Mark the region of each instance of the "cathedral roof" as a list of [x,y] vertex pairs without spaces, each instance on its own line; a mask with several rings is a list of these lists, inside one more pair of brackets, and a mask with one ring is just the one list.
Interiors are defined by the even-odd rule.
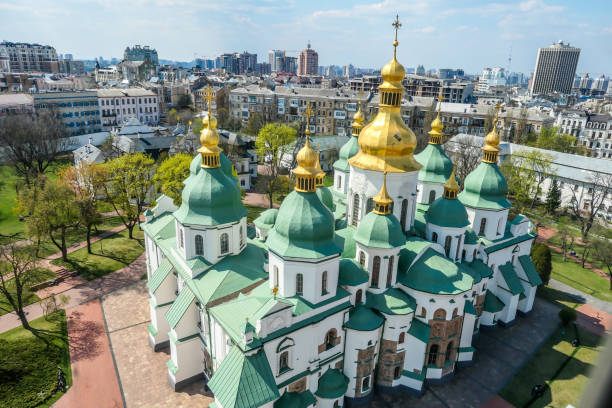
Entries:
[[338,284],[341,285],[352,286],[356,286],[368,282],[369,278],[368,274],[359,263],[352,259],[346,258],[340,259],[339,267],[339,271]]
[[419,171],[418,180],[422,182],[429,182],[442,184],[446,182],[450,175],[453,168],[453,164],[451,160],[444,151],[441,145],[437,144],[428,144],[426,148],[415,156],[416,160],[423,166]]
[[486,292],[483,310],[490,313],[496,313],[501,311],[506,305],[496,296],[488,290]]
[[541,278],[538,273],[536,269],[530,256],[528,255],[522,255],[518,257],[518,258],[521,265],[531,286],[536,286],[541,284],[542,282]]
[[353,136],[340,148],[339,153],[339,158],[334,162],[333,167],[339,171],[348,172],[350,167],[348,161],[352,157],[358,153],[359,149],[358,138]]
[[496,163],[489,163],[482,161],[475,170],[468,174],[464,183],[464,190],[459,194],[459,198],[464,205],[468,207],[499,210],[511,207],[510,202],[506,199],[507,189],[507,183]]
[[316,193],[320,200],[330,211],[334,211],[335,207],[333,200],[333,196],[332,193],[328,187],[324,186],[320,186],[316,188]]
[[315,393],[318,397],[328,399],[333,399],[341,397],[346,393],[349,381],[349,379],[338,369],[329,368],[318,380],[318,387]]
[[367,247],[384,248],[394,248],[404,245],[406,239],[400,224],[396,218],[391,214],[382,215],[372,211],[365,216],[360,222],[355,235],[355,241]]
[[384,318],[369,308],[361,305],[351,308],[349,315],[349,319],[345,322],[344,326],[350,329],[361,331],[372,331],[378,329],[384,322]]
[[281,397],[281,398],[274,402],[273,408],[307,408],[313,406],[314,403],[316,403],[316,399],[309,389],[304,391],[299,393],[297,392],[286,391]]
[[412,313],[416,310],[416,302],[414,298],[401,290],[394,288],[388,288],[385,292],[378,294],[367,292],[366,297],[366,306],[378,311],[387,315],[404,315]]
[[272,228],[277,218],[278,210],[273,208],[264,211],[253,221],[256,226],[262,228]]
[[425,220],[429,223],[442,227],[457,228],[461,228],[470,225],[467,212],[461,201],[454,199],[448,199],[444,197],[440,197],[430,204],[429,208],[425,214]]

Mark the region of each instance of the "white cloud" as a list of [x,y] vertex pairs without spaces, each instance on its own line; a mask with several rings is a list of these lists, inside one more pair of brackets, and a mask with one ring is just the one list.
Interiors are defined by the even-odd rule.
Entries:
[[436,27],[434,26],[428,26],[421,28],[417,28],[413,29],[413,32],[421,33],[425,33],[425,34],[434,32],[436,29]]

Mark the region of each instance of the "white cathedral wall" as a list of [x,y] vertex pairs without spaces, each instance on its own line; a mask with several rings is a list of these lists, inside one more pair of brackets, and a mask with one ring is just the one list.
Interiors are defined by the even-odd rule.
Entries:
[[[177,251],[184,259],[190,259],[197,256],[196,251],[195,240],[197,235],[203,236],[203,256],[208,262],[215,263],[227,255],[238,255],[246,245],[247,240],[246,235],[247,226],[245,216],[238,222],[230,223],[216,226],[212,228],[207,228],[195,226],[182,225],[176,221]],[[228,234],[228,252],[221,254],[221,236],[224,232]],[[180,238],[181,229],[183,230],[184,238],[184,247],[180,246]],[[240,233],[242,227],[242,234]]]
[[[417,203],[424,204],[430,204],[436,199],[442,196],[444,189],[443,185],[438,183],[424,182],[419,181],[418,184],[417,199]],[[431,191],[435,191],[435,195],[432,201],[430,201],[430,197]]]
[[[461,348],[466,348],[472,346],[472,339],[476,321],[476,316],[465,312],[463,320],[461,336],[459,346]],[[473,352],[458,352],[458,361],[468,361],[472,360]]]
[[211,333],[210,334],[212,342],[211,347],[212,351],[212,355],[213,367],[215,371],[227,355],[229,351],[229,338],[223,329],[219,324],[214,318],[215,317],[210,316]]
[[[368,247],[356,242],[356,257],[355,261],[359,262],[360,251],[365,253],[365,268],[368,273],[368,288],[374,293],[380,293],[385,291],[389,287],[386,285],[390,258],[393,255],[393,265],[391,283],[392,287],[395,284],[397,275],[397,268],[399,261],[399,253],[402,247],[394,248],[380,248]],[[380,257],[380,262],[379,279],[376,287],[372,287],[376,284],[372,280],[372,275],[374,260],[376,256]]]
[[426,240],[433,242],[432,236],[435,232],[437,235],[437,242],[444,250],[445,241],[447,236],[451,236],[451,244],[448,256],[451,260],[456,261],[460,260],[462,254],[464,233],[465,233],[466,228],[455,228],[439,226],[428,222],[426,225]]
[[508,215],[508,209],[497,211],[468,207],[466,205],[466,210],[468,214],[468,218],[471,224],[472,229],[478,236],[480,232],[481,219],[486,218],[486,223],[484,232],[484,236],[490,240],[500,239],[504,234]]
[[[346,342],[344,360],[344,374],[349,378],[349,382],[345,396],[353,398],[355,397],[356,382],[357,370],[358,352],[369,347],[367,342],[371,342],[371,345],[374,346],[376,351],[372,367],[376,367],[378,356],[380,329],[378,329],[371,331],[361,331],[350,329],[346,329]],[[374,380],[372,377],[369,384],[374,384]]]
[[[422,371],[424,364],[427,344],[410,335],[407,335],[405,347],[407,351],[404,357],[404,370],[411,372],[418,371]],[[409,387],[420,390],[423,382],[402,376],[400,383]]]
[[[383,313],[385,318],[384,329],[382,334],[382,338],[386,340],[397,342],[399,341],[399,337],[402,332],[407,332],[409,328],[413,318],[414,312],[406,315],[389,315]],[[398,351],[402,351],[400,349],[406,349],[405,341],[403,345],[398,343]]]
[[361,300],[361,304],[365,304],[366,300],[366,292],[368,288],[369,284],[369,282],[365,282],[365,283],[355,286],[340,285],[343,289],[347,290],[351,295],[351,302],[355,307],[356,297],[356,293],[360,290],[362,291]]
[[335,169],[334,172],[334,190],[339,193],[345,195],[346,195],[347,189],[348,173]]
[[[445,310],[446,314],[446,320],[451,320],[453,315],[453,310],[457,308],[457,315],[462,315],[464,312],[464,304],[465,298],[462,296],[467,292],[462,292],[456,295],[439,295],[418,291],[400,284],[398,286],[404,291],[410,295],[416,300],[417,308],[414,315],[426,323],[433,318],[435,311],[441,308]],[[425,308],[426,313],[424,317],[421,316],[422,308]],[[471,289],[467,293],[471,296]]]

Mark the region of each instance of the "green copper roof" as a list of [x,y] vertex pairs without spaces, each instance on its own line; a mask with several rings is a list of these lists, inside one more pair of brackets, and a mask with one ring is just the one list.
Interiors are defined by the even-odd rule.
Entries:
[[459,194],[459,198],[466,207],[479,208],[499,210],[511,207],[510,202],[506,199],[507,189],[507,182],[496,164],[481,162],[478,167],[467,176],[464,183],[464,190]]
[[477,311],[476,311],[472,302],[468,300],[466,300],[465,303],[465,307],[464,309],[465,313],[466,313],[478,316]]
[[359,152],[359,148],[358,141],[358,137],[351,136],[347,142],[340,148],[339,153],[339,159],[332,165],[336,169],[345,172],[349,172],[350,168],[348,161],[348,159],[352,157]]
[[462,263],[458,264],[460,269],[465,273],[466,273],[471,276],[473,280],[473,284],[475,284],[479,283],[482,279],[482,277],[479,272],[478,272],[470,267],[468,263]]
[[268,209],[264,211],[253,221],[256,226],[262,228],[269,228],[273,227],[278,213],[278,209],[271,208],[273,209]]
[[349,258],[354,259],[356,255],[356,250],[355,239],[356,229],[352,226],[344,226],[346,227],[336,230],[336,234],[335,239],[336,245],[342,249],[342,258]]
[[347,328],[362,331],[372,331],[377,329],[384,323],[384,319],[381,316],[365,306],[356,306],[350,310],[348,321],[343,325]]
[[293,191],[285,199],[280,207],[275,225],[270,231],[266,243],[270,251],[284,257],[309,258],[319,258],[341,253],[341,249],[335,244],[334,221],[333,213],[321,202],[316,194],[312,192],[308,193]]
[[428,144],[424,150],[414,156],[417,161],[424,166],[419,170],[418,180],[422,182],[428,182],[444,184],[449,178],[453,168],[453,164],[451,160],[444,151],[441,145]]
[[317,187],[316,192],[316,193],[320,200],[329,210],[333,212],[335,210],[335,206],[333,201],[333,197],[332,193],[328,187],[322,186],[321,187]]
[[490,313],[496,313],[502,310],[506,305],[496,296],[488,290],[486,292],[483,310]]
[[142,223],[141,226],[144,232],[148,234],[151,238],[155,240],[160,239],[167,239],[174,236],[175,232],[174,218],[171,212],[166,212],[162,214],[156,214],[154,218],[147,222]]
[[170,327],[173,328],[176,326],[195,298],[194,294],[189,288],[185,286],[174,301],[172,305],[168,310],[165,315]]
[[390,315],[406,315],[414,312],[416,308],[416,302],[414,298],[399,289],[393,288],[389,288],[385,292],[378,294],[367,292],[366,297],[366,306],[385,314]]
[[522,293],[524,289],[517,275],[513,265],[509,261],[505,264],[498,267],[511,293],[515,295]]
[[215,397],[224,408],[255,408],[274,400],[280,396],[267,358],[263,349],[249,356],[244,355],[235,345],[222,362],[208,383],[208,387],[213,391]]
[[[532,239],[536,239],[537,235],[533,233],[529,233],[521,235],[514,237],[509,234],[505,235],[501,240],[492,241],[495,242],[499,242],[495,244],[487,246],[484,249],[485,253],[489,254],[489,253],[497,251],[508,247]],[[487,242],[483,239],[482,239],[486,246]],[[508,236],[513,237],[508,239]]]
[[360,264],[352,259],[344,258],[340,260],[339,266],[339,270],[338,285],[356,286],[368,282],[369,276],[367,272],[362,268]]
[[472,229],[473,228],[468,227],[465,232],[464,236],[465,236],[464,240],[464,244],[470,245],[474,245],[478,243],[478,237]]
[[491,277],[493,274],[493,270],[482,261],[478,259],[476,259],[469,263],[469,266],[474,270],[478,272],[482,278],[486,278]]
[[405,245],[406,239],[400,224],[396,218],[391,214],[386,215],[378,214],[372,211],[365,216],[360,222],[355,237],[355,241],[367,247],[384,248],[393,248]]
[[472,277],[465,273],[462,273],[458,265],[454,263],[444,256],[440,254],[432,248],[428,248],[422,256],[418,258],[414,264],[409,269],[401,271],[398,276],[398,281],[406,286],[419,291],[435,294],[456,294],[471,290],[473,282]]
[[419,340],[424,343],[428,343],[431,327],[427,324],[416,318],[413,318],[408,333]]
[[425,220],[429,223],[442,227],[462,228],[470,225],[467,212],[461,201],[456,199],[447,199],[443,197],[439,197],[430,205],[428,210],[425,214]]
[[222,168],[213,168],[211,169],[202,169],[187,179],[182,194],[182,204],[174,213],[177,220],[183,224],[202,225],[211,226],[238,221],[248,213],[242,203],[240,189],[234,179],[223,172]]
[[400,250],[399,260],[398,267],[398,271],[404,270],[408,269],[411,264],[422,251],[431,245],[431,243],[423,239],[416,237],[409,237],[406,241],[405,247]]
[[330,368],[318,379],[318,388],[315,393],[319,398],[334,399],[343,396],[347,390],[349,379],[339,370]]
[[308,389],[300,393],[286,391],[281,397],[281,398],[274,402],[273,407],[276,408],[307,408],[316,403],[316,399],[312,393]]
[[540,285],[542,281],[534,265],[530,256],[526,255],[523,255],[518,258],[521,265],[524,271],[531,286],[535,286]]
[[148,288],[154,293],[168,275],[172,269],[171,264],[166,257],[153,274],[147,283]]
[[[416,210],[415,215],[413,230],[414,233],[421,237],[425,236],[426,228],[425,212],[417,211]],[[429,207],[428,205],[427,208]]]

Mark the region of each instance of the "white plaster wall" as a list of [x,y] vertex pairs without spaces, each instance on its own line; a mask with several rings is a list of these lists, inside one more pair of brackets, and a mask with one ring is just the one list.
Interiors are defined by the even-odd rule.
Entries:
[[341,287],[349,292],[351,296],[350,300],[353,305],[355,305],[356,299],[356,294],[358,290],[362,290],[361,300],[361,304],[365,304],[366,298],[366,292],[369,285],[369,282],[368,282],[355,286],[340,285]]
[[[174,377],[176,382],[178,382],[194,376],[202,372],[203,370],[203,358],[194,358],[194,356],[201,356],[201,340],[196,337],[183,342],[175,343],[172,340],[170,341],[173,360],[178,369]],[[174,358],[176,354],[176,361]]]
[[[433,318],[435,311],[441,308],[445,310],[446,314],[446,320],[451,320],[453,315],[453,310],[457,307],[457,315],[463,315],[465,298],[462,296],[465,294],[471,295],[471,290],[454,295],[438,295],[414,290],[399,283],[399,287],[404,291],[410,295],[416,300],[417,306],[415,316],[426,323]],[[426,309],[426,313],[425,317],[421,317],[421,310],[422,306]],[[434,303],[429,300],[434,298]]]
[[443,184],[434,183],[428,182],[424,182],[418,181],[417,203],[422,204],[432,204],[429,200],[429,196],[431,191],[435,191],[435,196],[434,200],[442,196],[444,189]]
[[[340,171],[336,169],[334,169],[334,187],[333,187],[335,191],[341,194],[346,195],[349,177],[349,174],[342,171]],[[338,179],[340,179],[340,187],[338,184]]]
[[[390,286],[387,286],[387,280],[389,264],[392,255],[393,257],[393,264],[391,282],[391,286],[395,285],[397,277],[397,268],[399,261],[399,253],[402,247],[394,248],[379,248],[369,247],[356,243],[356,256],[355,261],[359,263],[360,252],[365,252],[365,262],[364,269],[366,269],[368,273],[368,289],[374,293],[380,293],[386,290]],[[379,278],[377,288],[372,286],[372,275],[374,260],[376,256],[380,256],[380,265]]]
[[155,344],[159,344],[168,340],[170,328],[168,323],[165,317],[166,312],[167,312],[171,305],[156,307],[150,303],[150,309],[151,323],[153,327],[157,330],[157,334],[153,337]]
[[222,328],[216,320],[211,316],[211,333],[212,343],[211,347],[212,351],[213,368],[216,370],[226,356],[229,350],[228,342],[228,338],[226,334]]
[[487,219],[484,236],[490,240],[494,240],[500,238],[504,235],[508,213],[507,209],[496,211],[474,208],[466,206],[466,210],[468,214],[468,219],[471,224],[472,230],[478,235],[480,231],[480,223],[483,218]]
[[467,313],[464,314],[464,315],[460,340],[459,347],[463,348],[464,347],[470,347],[472,344],[472,338],[474,330],[476,319],[477,316]]
[[[398,342],[399,341],[400,333],[404,332],[405,334],[409,328],[413,318],[413,313],[405,315],[388,315],[383,313],[385,318],[384,329],[382,334],[382,338],[386,340]],[[401,349],[406,349],[406,341],[402,344],[398,344],[398,351],[401,351]],[[406,334],[404,338],[408,337]]]
[[[406,335],[406,343],[405,347],[407,351],[404,358],[404,370],[411,372],[414,372],[415,369],[421,371],[424,365],[425,359],[425,354],[427,345],[421,341],[410,335]],[[417,390],[421,388],[422,382],[414,380],[418,386]],[[401,383],[404,384],[403,379],[407,377],[402,377]]]
[[[354,398],[355,396],[357,367],[356,361],[358,361],[358,351],[369,347],[367,342],[371,342],[375,349],[375,356],[373,364],[373,367],[376,367],[378,356],[380,329],[378,329],[371,331],[361,331],[350,329],[346,329],[346,343],[344,359],[344,374],[349,378],[349,382],[345,396]],[[374,384],[374,379],[371,377],[370,384]]]
[[446,237],[450,235],[452,239],[448,258],[454,261],[459,261],[461,258],[463,246],[464,234],[467,227],[461,228],[442,227],[428,222],[426,225],[426,239],[433,242],[433,234],[437,233],[437,240],[436,242],[444,248]]
[[[199,310],[196,306],[194,298],[190,304],[185,312],[182,317],[173,329],[177,335],[177,339],[181,339],[194,334],[199,331],[197,324],[199,320]],[[189,290],[188,288],[183,290]]]
[[495,324],[496,318],[495,319],[495,314],[484,311],[483,311],[480,317],[479,318],[479,325],[491,326]]

